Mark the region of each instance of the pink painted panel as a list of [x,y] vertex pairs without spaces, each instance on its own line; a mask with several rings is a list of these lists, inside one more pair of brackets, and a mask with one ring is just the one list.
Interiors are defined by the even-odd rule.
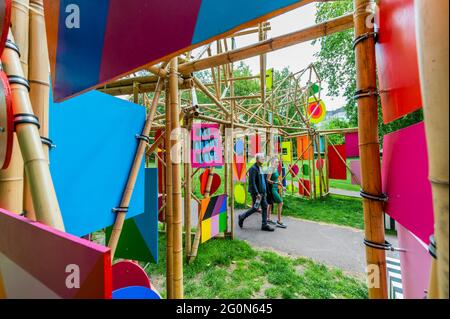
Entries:
[[[12,263],[34,278],[47,288],[41,292],[43,297],[48,296],[48,291],[52,291],[61,298],[111,298],[112,291],[111,274],[111,257],[109,248],[104,247],[54,229],[37,222],[33,222],[25,218],[0,209],[0,254],[8,259]],[[80,288],[67,288],[66,281],[70,273],[74,273],[75,266],[79,268]],[[20,281],[23,276],[19,278],[8,278],[8,286],[14,291],[26,289],[31,282]],[[7,296],[13,298],[21,298],[20,294],[12,296],[6,291]],[[8,265],[0,264],[0,270]],[[39,290],[35,293],[39,296]]]
[[432,234],[434,229],[434,222],[431,186],[428,178],[429,170],[427,147],[424,124],[422,122],[385,136],[383,153],[382,170],[383,191],[389,198],[384,210],[395,220],[418,237],[427,244],[429,243],[429,238]]
[[400,252],[400,259],[402,274],[403,291],[405,299],[423,299],[425,296],[425,290],[428,290],[429,281],[432,258],[428,251],[427,245],[401,225],[397,223],[398,239],[399,247],[406,250],[406,252]]
[[345,134],[346,156],[349,157],[359,157],[359,137],[357,132],[355,133],[349,133]]
[[352,160],[354,161],[350,161],[350,168],[353,174],[351,178],[353,186],[354,185],[361,185],[361,164],[360,160]]

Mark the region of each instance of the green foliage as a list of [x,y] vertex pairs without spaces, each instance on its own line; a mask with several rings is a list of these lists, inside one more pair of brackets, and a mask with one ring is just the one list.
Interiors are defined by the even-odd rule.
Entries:
[[[326,130],[339,129],[344,128],[348,128],[350,127],[350,123],[348,121],[336,118],[329,121],[325,124],[324,125],[324,129]],[[329,140],[335,145],[343,144],[344,142],[344,137],[341,133],[336,135],[331,135],[329,136]]]
[[[324,81],[328,83],[329,96],[338,96],[343,95],[346,100],[345,108],[350,126],[358,126],[357,106],[353,97],[356,90],[356,78],[355,55],[352,46],[354,35],[353,29],[324,37],[316,41],[320,44],[321,50],[315,55],[318,59],[317,68]],[[338,17],[353,11],[353,0],[343,0],[317,4],[316,22],[319,23]],[[379,130],[380,142],[382,143],[384,135],[416,123],[423,120],[423,114],[421,110],[410,114],[392,123],[385,125],[382,119],[381,105],[379,103]]]

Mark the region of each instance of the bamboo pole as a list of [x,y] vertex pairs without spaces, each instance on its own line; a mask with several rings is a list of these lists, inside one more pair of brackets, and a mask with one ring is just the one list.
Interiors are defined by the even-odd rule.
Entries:
[[[186,261],[189,258],[191,249],[191,204],[192,182],[192,166],[190,161],[191,145],[190,136],[187,136],[185,140],[185,148],[184,155],[185,153],[184,164],[184,177],[185,181],[184,190],[184,197],[185,235],[185,247]],[[192,128],[192,119],[187,115],[185,118],[185,127],[189,135]]]
[[[30,0],[30,35],[29,70],[30,94],[30,98],[34,113],[39,118],[41,126],[39,130],[41,136],[48,139],[49,135],[49,94],[50,90],[49,75],[49,68],[50,69],[47,44],[44,15],[43,0]],[[31,194],[29,187],[29,183],[25,177],[24,184],[24,198],[23,205],[28,219],[36,220]],[[43,144],[45,156],[48,162],[50,148],[48,144]]]
[[[364,192],[372,195],[382,197],[380,154],[380,149],[378,137],[378,103],[376,94],[358,99],[358,110],[361,168],[361,174],[362,178],[361,185]],[[376,90],[377,86],[375,51],[375,43],[374,38],[370,38],[358,44],[355,49],[356,54],[357,90]],[[381,201],[363,199],[366,240],[381,244],[385,244],[385,236],[383,222],[383,205]],[[376,267],[379,276],[376,283],[369,286],[369,298],[374,299],[387,299],[386,255],[385,251],[366,246],[366,257],[368,267]],[[375,7],[375,2],[371,0],[354,0],[355,37],[374,32],[373,25],[366,23]]]
[[11,23],[11,27],[14,37],[16,45],[19,47],[20,53],[20,59],[24,74],[25,78],[28,78],[28,70],[29,48],[29,10],[30,0],[12,0]]
[[[33,205],[35,209],[37,220],[47,225],[55,228],[64,231],[64,227],[50,172],[48,164],[43,148],[38,129],[38,126],[27,122],[16,125],[16,130],[19,143],[24,161],[25,171],[29,179]],[[26,114],[25,119],[30,120],[34,116],[29,94],[26,86],[21,83],[24,76],[18,53],[14,49],[6,48],[3,53],[1,59],[3,63],[6,74],[11,77],[18,80],[11,83],[11,86],[14,114]],[[14,38],[11,32],[9,34],[9,40],[14,44]]]
[[353,26],[353,19],[351,14],[350,14],[304,29],[278,37],[261,42],[214,56],[182,64],[179,69],[180,73],[185,74],[189,74],[216,66],[239,61],[288,47],[300,43],[309,41],[328,35],[349,29]]
[[[8,168],[4,170],[0,170],[0,205],[1,207],[17,214],[23,213],[24,164],[16,132],[14,133],[12,154],[10,164]],[[19,47],[21,54],[21,63],[24,76],[28,79],[28,27],[29,23],[28,10],[28,0],[16,0],[12,2],[11,19],[12,31],[16,40],[16,43]]]
[[[132,166],[128,178],[127,183],[123,192],[119,207],[124,208],[128,208],[131,199],[138,174],[147,145],[145,141],[141,139],[137,148]],[[126,211],[122,212],[118,212],[116,218],[108,245],[111,250],[111,259],[113,259],[119,241],[126,215]],[[158,87],[153,99],[153,102],[146,120],[142,133],[143,136],[149,136],[151,129],[154,115],[156,111],[158,98],[161,92],[162,83],[162,79],[158,85]]]
[[430,166],[429,178],[432,186],[435,223],[435,234],[437,253],[437,260],[434,260],[432,275],[436,284],[434,290],[439,291],[439,298],[449,299],[449,172],[448,168],[449,158],[449,124],[448,120],[449,112],[449,44],[448,40],[449,34],[449,2],[445,0],[434,1],[431,5],[428,1],[420,0],[415,0],[416,23],[419,64],[424,114]]
[[[181,152],[176,152],[178,156],[174,157],[171,155],[172,166],[173,214],[172,222],[173,226],[173,296],[174,299],[183,299],[184,294],[183,289],[183,255],[182,240],[183,236],[182,221],[182,197],[180,169],[181,157]],[[180,139],[180,126],[179,113],[180,113],[178,101],[179,94],[178,89],[178,62],[177,58],[173,58],[170,63],[169,76],[170,109],[171,115],[171,128],[172,132],[177,132],[177,134],[171,134],[172,136],[171,144],[174,146],[179,145]]]
[[166,279],[167,299],[174,299],[173,282],[173,274],[174,276],[173,267],[173,181],[171,151],[171,131],[172,115],[170,109],[170,95],[169,90],[166,89],[166,120],[165,143],[166,177],[166,184],[165,188],[166,194],[166,235]]

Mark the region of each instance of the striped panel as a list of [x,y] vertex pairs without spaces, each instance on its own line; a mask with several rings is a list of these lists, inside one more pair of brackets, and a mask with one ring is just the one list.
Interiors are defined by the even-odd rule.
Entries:
[[386,257],[387,266],[388,280],[388,287],[389,299],[403,299],[403,287],[402,282],[401,269],[400,260],[395,258]]

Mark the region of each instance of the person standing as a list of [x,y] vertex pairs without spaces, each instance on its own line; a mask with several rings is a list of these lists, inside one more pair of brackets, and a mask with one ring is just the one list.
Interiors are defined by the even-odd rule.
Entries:
[[[265,161],[265,156],[262,152],[256,155],[256,162],[249,170],[249,178],[248,191],[252,198],[252,206],[249,210],[242,214],[238,216],[238,224],[242,229],[244,220],[256,212],[261,210],[262,214],[262,222],[261,231],[274,231],[274,228],[267,224],[267,207],[266,194],[267,188],[266,183],[262,169],[262,167]],[[259,201],[259,205],[257,204]]]
[[[269,171],[267,177],[268,188],[272,195],[273,203],[278,205],[278,219],[275,225],[280,228],[287,228],[287,226],[283,223],[281,218],[283,205],[283,200],[279,192],[279,188],[283,188],[283,186],[279,179],[279,175],[278,171],[279,161],[278,157],[273,157],[270,163]],[[274,207],[272,204],[272,211]]]

